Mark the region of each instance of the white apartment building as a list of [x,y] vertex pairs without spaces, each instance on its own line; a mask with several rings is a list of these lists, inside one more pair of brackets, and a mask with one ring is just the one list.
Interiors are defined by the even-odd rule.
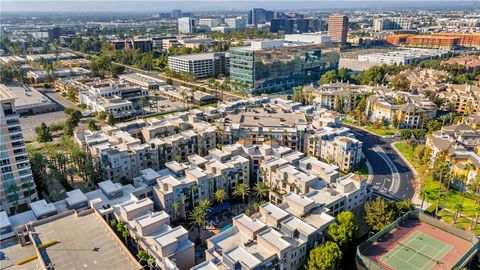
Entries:
[[333,163],[338,166],[341,170],[346,172],[354,170],[361,161],[362,159],[362,142],[354,138],[343,136],[337,136],[330,140],[321,140],[321,146],[320,159],[328,162],[329,163]]
[[196,78],[201,79],[211,77],[217,77],[221,75],[227,75],[229,72],[229,57],[227,53],[221,52],[217,52],[213,53],[208,53],[194,54],[174,56],[169,56],[168,61],[169,69],[173,72],[180,74],[184,73],[188,73],[192,75]]
[[[207,239],[206,259],[212,262],[215,266],[221,269],[271,269],[275,267],[282,269],[300,269],[305,261],[309,251],[309,247],[313,247],[316,232],[315,228],[295,217],[290,217],[281,222],[278,228],[266,224],[259,219],[249,217],[243,214],[233,218],[233,227],[219,234]],[[282,212],[278,207],[275,211]]]
[[30,203],[38,199],[36,188],[33,178],[26,149],[18,114],[15,107],[15,99],[10,92],[3,88],[0,88],[0,159],[0,211],[5,211],[10,214],[26,211],[29,207]]

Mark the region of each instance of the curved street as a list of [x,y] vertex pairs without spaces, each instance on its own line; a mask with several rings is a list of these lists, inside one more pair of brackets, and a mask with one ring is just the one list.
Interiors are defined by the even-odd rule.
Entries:
[[412,184],[413,174],[411,170],[392,148],[390,144],[396,140],[390,139],[385,139],[377,136],[370,133],[354,127],[348,126],[355,134],[357,138],[363,142],[363,152],[370,164],[373,171],[373,178],[371,184],[377,192],[387,198],[392,197],[399,200],[411,200],[414,196],[415,192]]

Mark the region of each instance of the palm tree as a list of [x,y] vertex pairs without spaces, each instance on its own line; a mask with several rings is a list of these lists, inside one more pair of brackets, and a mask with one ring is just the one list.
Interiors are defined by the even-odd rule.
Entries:
[[216,191],[215,190],[214,197],[215,201],[221,204],[226,198],[227,195],[225,191],[226,190],[220,189]]
[[435,201],[436,205],[435,210],[435,217],[437,217],[439,205],[439,202],[442,196],[438,190],[435,190],[428,195],[431,200]]
[[461,214],[461,213],[463,209],[463,205],[462,203],[458,203],[454,205],[454,207],[455,211],[454,216],[452,220],[452,223],[455,224],[459,216],[460,218]]
[[14,198],[13,203],[15,210],[16,213],[18,213],[18,199],[17,192],[19,191],[19,187],[15,184],[12,184],[7,187],[7,193],[12,193],[14,194]]
[[74,166],[69,166],[68,168],[67,166],[66,173],[70,178],[71,184],[73,189],[75,187],[74,178],[75,174],[76,176],[77,170]]
[[145,115],[145,111],[144,108],[146,99],[147,101],[146,97],[143,96],[139,98],[139,102],[140,102],[142,106],[142,110],[144,116]]
[[423,211],[424,202],[429,193],[428,192],[424,187],[422,190],[421,188],[420,194],[421,200],[422,198],[421,204],[421,208]]
[[464,170],[468,171],[467,172],[467,174],[464,180],[463,178],[461,179],[462,185],[462,190],[461,188],[462,196],[462,204],[463,204],[465,196],[466,190],[465,185],[468,181],[469,180],[468,177],[472,171],[473,172],[476,169],[474,165],[473,164],[469,162],[464,166]]
[[204,210],[205,214],[206,213],[209,211],[210,211],[211,206],[211,202],[207,199],[202,199],[199,203],[198,207],[199,207]]
[[469,184],[469,189],[473,191],[474,199],[474,209],[477,210],[476,213],[475,217],[472,221],[472,225],[470,226],[474,229],[473,230],[476,228],[478,217],[480,213],[480,209],[477,208],[479,208],[478,205],[480,193],[480,175],[477,175]]
[[249,195],[250,191],[250,189],[248,185],[244,183],[239,183],[241,184],[236,185],[235,190],[233,193],[234,196],[241,197],[242,201],[243,210],[245,210],[245,198]]
[[199,189],[198,185],[193,185],[190,190],[191,191],[191,195],[192,207],[194,207],[195,206],[194,193],[196,191]]
[[179,202],[178,200],[174,200],[173,204],[172,205],[173,210],[174,214],[174,217],[176,221],[177,219],[179,214],[180,206]]
[[263,199],[267,196],[269,191],[269,187],[264,183],[262,182],[260,182],[256,184],[253,189],[255,194],[259,199]]
[[200,228],[206,224],[206,215],[205,211],[201,208],[200,207],[196,207],[190,212],[189,219],[191,220],[191,224],[196,227],[197,227],[197,238],[200,239]]
[[29,195],[28,194],[29,198],[32,194],[31,189],[34,185],[34,182],[33,181],[29,181],[29,182],[22,183],[21,187],[25,189],[28,189],[28,193]]

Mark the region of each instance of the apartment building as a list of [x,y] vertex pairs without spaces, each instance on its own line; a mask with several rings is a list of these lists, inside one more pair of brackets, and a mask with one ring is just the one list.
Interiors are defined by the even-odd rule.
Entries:
[[480,86],[476,85],[463,85],[447,84],[445,91],[441,91],[438,93],[438,97],[448,99],[457,113],[467,115],[474,115],[479,114],[480,110]]
[[311,156],[316,157],[326,162],[335,164],[342,171],[346,172],[354,170],[362,160],[362,142],[356,139],[351,137],[350,129],[344,127],[338,128],[322,127],[317,129],[309,135],[305,141],[306,146],[305,151]]
[[163,168],[164,164],[171,161],[185,162],[189,156],[198,153],[206,155],[209,150],[215,148],[216,142],[215,130],[210,127],[210,125],[191,116],[179,114],[161,120],[155,119],[125,122],[115,126],[105,126],[99,131],[82,130],[75,133],[75,138],[79,144],[89,149],[98,157],[105,178],[117,181],[127,181],[139,175],[142,170],[149,168],[156,169]]
[[[439,160],[446,163],[454,175],[466,177],[467,181],[470,181],[480,174],[480,157],[478,154],[478,145],[480,145],[480,133],[477,129],[465,124],[455,124],[457,125],[445,126],[439,131],[434,132],[432,135],[427,136],[426,145],[432,152],[431,156],[432,166]],[[468,170],[466,166],[468,164],[473,165],[473,169]]]
[[278,142],[285,146],[299,151],[303,151],[305,135],[309,127],[304,113],[287,111],[276,105],[269,104],[262,106],[257,105],[250,108],[245,108],[242,110],[237,110],[227,114],[226,118],[219,119],[216,124],[218,128],[222,130],[219,140],[220,142],[229,144],[241,140],[247,140],[254,144],[261,144],[267,141]]
[[[212,149],[208,156],[202,157],[198,155],[190,155],[187,162],[181,163],[174,161],[166,162],[165,168],[157,171],[150,169],[142,170],[140,176],[134,178],[134,183],[155,187],[153,191],[153,200],[158,209],[162,209],[170,215],[174,220],[181,217],[186,219],[186,209],[192,209],[195,204],[204,199],[213,200],[215,191],[221,189],[225,190],[231,197],[236,184],[243,183],[250,184],[250,161],[249,159],[231,152],[226,149],[221,150],[216,149]],[[178,204],[179,208],[178,214],[173,207],[174,203]]]
[[[249,217],[243,214],[233,218],[233,227],[219,234],[207,239],[207,250],[205,251],[206,259],[220,268],[234,269],[238,268],[245,269],[273,269],[278,266],[281,269],[300,269],[308,255],[309,247],[313,246],[316,232],[315,228],[295,217],[291,217],[284,220],[278,228],[266,224],[259,219]],[[273,211],[283,212],[277,208]],[[263,207],[269,207],[267,204]],[[276,206],[269,206],[272,208]]]
[[0,102],[1,106],[0,111],[0,166],[1,170],[0,191],[0,211],[5,211],[9,214],[19,213],[29,209],[29,204],[38,199],[36,188],[32,174],[26,149],[18,114],[15,105],[15,99],[11,93],[4,88],[0,88]]
[[367,100],[366,113],[372,122],[379,121],[384,121],[387,125],[392,125],[396,124],[399,128],[420,128],[426,125],[427,121],[435,119],[437,110],[437,105],[422,95],[418,95],[402,92],[389,92],[391,93],[386,93],[369,96]]
[[217,77],[221,75],[229,75],[229,58],[228,54],[221,52],[216,52],[214,53],[191,54],[187,55],[171,56],[168,57],[168,63],[170,71],[174,72],[178,74],[187,73],[192,75],[198,79],[202,79],[212,77]]
[[378,87],[362,85],[357,85],[341,82],[336,82],[317,86],[319,87],[308,86],[304,87],[303,90],[307,96],[311,97],[311,103],[317,108],[339,111],[348,112],[355,110],[358,98],[360,97],[376,91],[382,91],[382,87]]

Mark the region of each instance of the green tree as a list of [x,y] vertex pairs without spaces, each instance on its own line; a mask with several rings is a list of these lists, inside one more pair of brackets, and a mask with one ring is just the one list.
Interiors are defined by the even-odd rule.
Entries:
[[392,79],[391,83],[392,87],[396,90],[401,91],[407,91],[409,90],[410,82],[406,76],[405,74],[398,74]]
[[343,255],[338,245],[334,242],[327,241],[321,245],[315,248],[310,251],[309,258],[306,266],[307,270],[334,270],[339,269],[340,263]]
[[107,116],[107,122],[110,126],[114,126],[115,124],[115,120],[112,114],[110,112]]
[[200,207],[203,211],[207,213],[209,210],[210,212],[211,206],[211,202],[207,199],[203,199],[201,200],[200,201],[198,207]]
[[226,192],[224,191],[226,190],[220,189],[215,191],[214,196],[215,201],[221,204],[225,199],[226,201],[227,196]]
[[268,194],[270,189],[269,190],[268,184],[267,186],[264,182],[260,182],[256,184],[253,189],[254,192],[257,197],[257,198],[261,199],[265,199],[266,198]]
[[374,231],[379,231],[389,224],[394,220],[395,214],[391,209],[389,209],[388,205],[381,197],[377,197],[374,201],[367,203],[365,207],[366,212],[365,215],[365,220],[367,224],[371,226]]
[[349,211],[344,211],[339,214],[336,219],[337,223],[329,225],[328,233],[329,237],[341,247],[344,248],[348,248],[353,241],[355,241],[359,231],[359,226],[354,214]]
[[330,70],[332,71],[328,71],[322,75],[318,83],[321,85],[330,83],[334,82],[338,80],[338,75],[336,70]]
[[239,197],[243,200],[242,201],[243,210],[245,210],[245,198],[249,195],[250,191],[250,189],[248,185],[244,183],[239,183],[241,184],[236,185],[233,194],[234,196]]
[[189,218],[191,222],[191,224],[197,228],[197,239],[201,238],[200,237],[200,228],[206,224],[206,214],[204,210],[200,207],[195,207],[190,213]]
[[53,139],[49,129],[45,123],[43,121],[40,126],[41,127],[36,128],[35,131],[37,135],[37,141],[40,142],[51,142]]
[[99,128],[96,124],[95,120],[91,119],[89,119],[88,122],[88,129],[91,131],[95,131],[99,130]]

